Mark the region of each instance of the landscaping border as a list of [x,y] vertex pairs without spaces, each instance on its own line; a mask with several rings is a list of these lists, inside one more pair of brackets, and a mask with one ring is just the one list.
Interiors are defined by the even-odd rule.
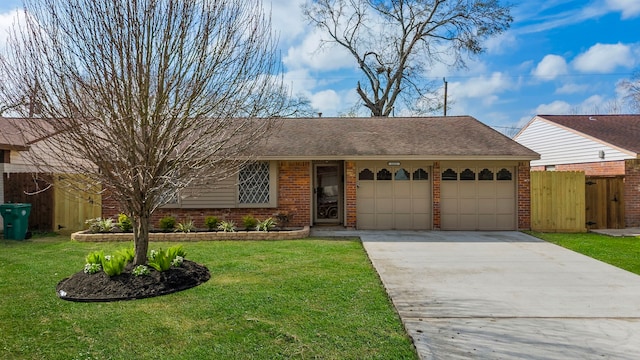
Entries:
[[[309,225],[301,229],[284,231],[272,231],[268,232],[260,231],[215,232],[193,232],[185,233],[181,232],[161,233],[149,233],[149,241],[180,242],[234,240],[287,240],[300,239],[308,237],[310,230]],[[133,241],[133,233],[90,233],[85,230],[77,232],[71,234],[71,239],[82,242],[102,242]]]

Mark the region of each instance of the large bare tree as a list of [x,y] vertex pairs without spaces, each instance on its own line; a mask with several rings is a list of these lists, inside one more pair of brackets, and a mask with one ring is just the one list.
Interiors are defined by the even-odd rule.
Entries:
[[329,36],[328,43],[336,44],[352,54],[364,77],[364,83],[358,82],[356,89],[364,104],[371,112],[371,116],[390,116],[398,100],[403,100],[408,109],[414,112],[423,113],[434,110],[433,94],[434,84],[425,77],[432,64],[442,61],[452,66],[463,66],[465,54],[479,54],[483,49],[483,41],[508,29],[512,20],[509,6],[500,4],[500,0],[311,0],[303,6],[304,15],[311,24],[318,27]]
[[635,71],[629,79],[624,79],[621,83],[622,88],[626,91],[625,99],[630,107],[636,112],[640,114],[640,69]]
[[151,214],[176,195],[178,191],[194,183],[224,176],[250,154],[250,148],[274,127],[274,121],[267,119],[279,116],[291,102],[278,78],[279,62],[275,55],[275,40],[270,30],[270,19],[264,13],[260,0],[26,0],[23,20],[16,24],[1,63],[3,100],[21,115],[38,118],[24,122],[23,128],[33,138],[45,139],[34,144],[39,149],[30,152],[35,164],[47,166],[41,170],[49,172],[71,172],[85,175],[91,182],[102,184],[132,218],[134,226],[135,264],[146,263]]

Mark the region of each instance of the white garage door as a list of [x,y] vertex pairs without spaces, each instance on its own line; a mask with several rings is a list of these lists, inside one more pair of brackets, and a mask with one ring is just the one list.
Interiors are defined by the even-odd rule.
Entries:
[[394,163],[390,165],[386,162],[373,162],[369,163],[359,163],[357,169],[357,229],[432,229],[431,175],[430,167],[418,162],[410,162]]
[[446,230],[516,230],[516,178],[513,166],[447,166],[443,163],[441,177],[441,229]]

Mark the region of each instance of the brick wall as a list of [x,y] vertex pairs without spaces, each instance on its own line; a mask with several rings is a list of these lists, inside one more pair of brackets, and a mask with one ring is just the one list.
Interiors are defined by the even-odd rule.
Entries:
[[[555,171],[584,171],[586,176],[606,176],[625,175],[625,161],[605,161],[603,162],[569,164],[561,164],[555,165]],[[544,171],[546,166],[535,166],[530,169],[533,171]]]
[[625,212],[625,223],[626,227],[640,227],[640,160],[638,159],[625,160],[625,179],[624,190]]
[[518,225],[518,230],[529,230],[531,227],[531,210],[530,177],[530,166],[528,161],[526,162],[519,162],[517,171],[518,181],[517,187]]
[[433,171],[432,169],[433,177],[433,184],[432,182],[433,190],[433,209],[432,207],[433,215],[433,226],[432,226],[434,230],[441,230],[441,173],[440,162],[436,161],[433,165]]
[[357,222],[357,202],[356,198],[357,188],[357,182],[356,165],[354,161],[345,161],[345,176],[346,218],[345,227],[350,228],[356,228]]
[[[278,208],[236,208],[214,209],[177,209],[173,208],[159,209],[152,215],[151,227],[157,227],[160,219],[169,215],[174,216],[179,222],[189,218],[194,221],[196,227],[205,228],[204,219],[208,216],[216,216],[223,220],[234,221],[238,227],[242,227],[242,218],[249,214],[261,220],[272,217],[281,212],[286,212],[290,214],[289,226],[298,227],[310,225],[311,221],[311,178],[309,161],[297,161],[291,162],[283,161],[279,163],[278,180]],[[103,199],[103,217],[114,217],[122,210],[116,200],[106,195]]]

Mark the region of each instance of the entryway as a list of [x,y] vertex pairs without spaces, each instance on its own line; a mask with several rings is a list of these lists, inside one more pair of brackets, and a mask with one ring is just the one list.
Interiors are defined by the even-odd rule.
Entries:
[[313,214],[314,224],[335,225],[343,223],[343,204],[343,163],[341,162],[320,162],[314,164],[313,168],[314,174],[313,194],[314,204],[314,209]]

